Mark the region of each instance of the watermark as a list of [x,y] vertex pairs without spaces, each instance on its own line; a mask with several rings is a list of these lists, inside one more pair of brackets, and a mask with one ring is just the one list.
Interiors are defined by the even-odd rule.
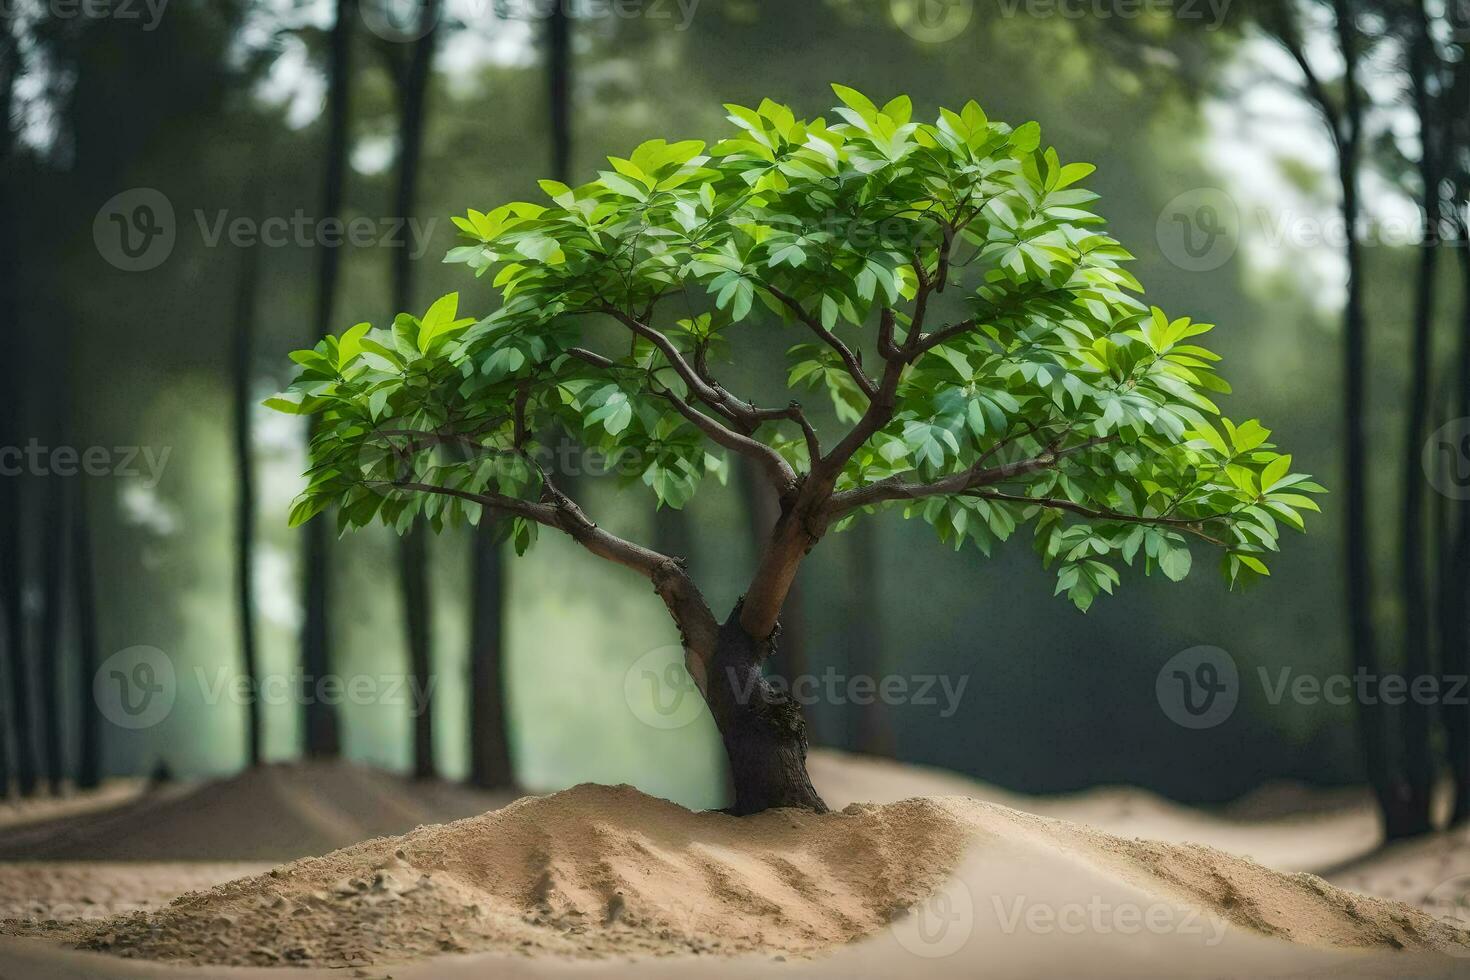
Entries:
[[[46,0],[42,5],[51,20],[109,20],[140,25],[143,32],[153,32],[159,25],[170,0]],[[9,19],[19,19],[23,5],[27,11],[33,9],[27,0],[0,0],[0,14]]]
[[138,478],[145,489],[155,489],[161,480],[172,451],[171,447],[124,446],[108,447],[45,446],[32,437],[25,446],[0,446],[0,478],[29,476],[70,478],[78,476]]
[[1256,668],[1267,702],[1274,706],[1286,701],[1305,706],[1324,704],[1343,706],[1351,704],[1396,706],[1410,703],[1423,706],[1437,705],[1460,706],[1470,704],[1467,688],[1470,679],[1463,675],[1426,674],[1413,676],[1395,673],[1379,675],[1360,667],[1351,675],[1340,673],[1321,675],[1297,672],[1291,667],[1268,668],[1264,666]]
[[[1428,913],[1445,923],[1462,930],[1470,930],[1470,874],[1460,874],[1442,881],[1427,893],[1422,901],[1422,905]],[[1458,957],[1470,957],[1470,944],[1455,943],[1448,946],[1448,953]]]
[[1211,646],[1198,646],[1177,653],[1166,662],[1157,674],[1155,692],[1160,707],[1169,719],[1182,727],[1196,730],[1212,728],[1226,721],[1234,713],[1240,694],[1239,672],[1234,660],[1226,650]]
[[637,19],[669,23],[675,31],[687,31],[691,25],[701,0],[444,0],[432,11],[425,0],[361,0],[359,11],[364,24],[371,33],[389,42],[410,43],[425,37],[449,15],[466,24],[492,20],[532,22],[545,21],[558,12],[575,21],[633,20]]
[[94,220],[94,241],[99,253],[108,263],[125,272],[142,272],[157,268],[172,254],[177,236],[175,213],[171,202],[162,192],[151,188],[135,188],[117,194],[101,206]]
[[889,0],[888,7],[890,18],[899,30],[921,42],[934,44],[947,42],[961,35],[968,28],[974,17],[975,0]]
[[332,705],[407,707],[413,717],[420,717],[428,708],[438,683],[438,676],[432,675],[423,680],[412,674],[392,673],[339,675],[333,674],[313,675],[298,671],[266,674],[255,678],[221,667],[210,673],[202,667],[196,667],[193,674],[202,703],[211,706],[226,703],[242,706],[255,702],[269,706],[321,704]]
[[917,956],[934,959],[951,956],[965,947],[973,933],[975,922],[975,907],[972,893],[962,879],[952,878],[940,889],[907,910],[907,914],[896,918],[890,925],[890,930],[902,948]]
[[161,650],[148,646],[134,646],[115,653],[102,663],[94,675],[92,689],[95,703],[103,716],[118,727],[131,730],[147,729],[162,723],[172,712],[178,693],[177,677],[172,660]]
[[1199,272],[1217,270],[1232,258],[1238,246],[1240,215],[1233,198],[1220,189],[1207,187],[1193,189],[1177,195],[1166,204],[1156,223],[1156,239],[1162,253],[1175,266],[1186,271]]
[[1132,20],[1150,17],[1166,17],[1181,21],[1203,22],[1203,30],[1214,31],[1223,26],[1233,0],[996,0],[1001,16],[1008,17],[1058,18],[1070,20]]
[[[210,707],[226,704],[244,706],[253,702],[269,706],[304,706],[309,704],[404,707],[416,718],[427,712],[439,679],[434,674],[425,679],[403,673],[309,674],[298,670],[252,677],[222,666],[210,670],[197,665],[188,677],[197,702]],[[154,727],[169,718],[184,685],[171,657],[155,647],[139,646],[122,650],[105,660],[93,677],[93,697],[102,715],[119,727],[136,730]]]
[[[395,216],[313,217],[301,208],[291,214],[260,217],[236,214],[227,209],[196,209],[191,213],[200,244],[210,249],[226,245],[238,248],[406,248],[415,260],[427,253],[439,219]],[[100,208],[94,220],[94,241],[101,258],[124,272],[145,272],[159,267],[173,254],[181,230],[171,201],[158,190],[139,187],[114,196]]]
[[[1253,674],[1266,702],[1273,706],[1289,703],[1306,707],[1362,705],[1470,706],[1470,676],[1455,674],[1430,674],[1374,673],[1360,667],[1353,672],[1314,673],[1298,671],[1294,666],[1258,666]],[[1242,679],[1233,657],[1219,647],[1198,646],[1174,655],[1160,670],[1156,680],[1156,694],[1160,707],[1172,722],[1189,729],[1214,728],[1230,718],[1241,695]]]
[[[947,719],[956,715],[970,677],[932,674],[847,675],[830,667],[819,674],[800,674],[789,678],[778,675],[764,676],[766,687],[805,708],[820,704],[838,706],[855,705],[913,706],[934,709],[940,718]],[[676,644],[653,649],[633,662],[624,675],[624,698],[633,714],[650,727],[667,730],[685,727],[699,717],[704,709],[703,696],[685,666],[684,650]],[[730,669],[726,677],[711,680],[728,684],[738,704],[750,704],[766,693],[759,689],[760,676]]]
[[1011,935],[1020,930],[1036,935],[1137,934],[1203,936],[1205,947],[1214,947],[1222,943],[1228,929],[1227,921],[1194,908],[1177,906],[1167,902],[1140,904],[1129,902],[1114,902],[1097,895],[1084,902],[1035,902],[1023,895],[1007,898],[994,894],[990,902],[1002,933]]
[[1351,240],[1364,247],[1400,248],[1430,246],[1464,247],[1467,228],[1457,209],[1451,209],[1432,225],[1415,215],[1360,216],[1349,234],[1348,220],[1338,212],[1321,213],[1259,207],[1244,212],[1230,195],[1217,187],[1200,187],[1178,194],[1163,207],[1156,224],[1156,239],[1164,257],[1181,270],[1196,272],[1214,271],[1228,262],[1235,254],[1245,233],[1274,250],[1344,249]]
[[1454,500],[1470,500],[1470,418],[1457,418],[1444,424],[1427,439],[1421,454],[1421,465],[1430,484],[1441,495]]
[[639,657],[625,672],[623,686],[625,702],[637,719],[652,728],[663,730],[681,729],[694,722],[704,711],[704,700],[695,682],[685,666],[685,655],[682,646],[672,644],[653,649]]

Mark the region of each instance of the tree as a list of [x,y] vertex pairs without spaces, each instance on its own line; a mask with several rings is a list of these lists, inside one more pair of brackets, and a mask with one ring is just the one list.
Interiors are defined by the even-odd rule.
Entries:
[[[333,705],[314,695],[314,684],[331,670],[330,587],[330,543],[324,527],[318,524],[308,530],[304,544],[302,661],[304,678],[303,717],[304,748],[307,756],[332,757],[340,752],[339,718]],[[350,118],[352,25],[357,15],[357,0],[337,0],[330,40],[326,146],[322,204],[324,217],[341,215],[347,163]],[[317,275],[315,332],[325,332],[333,318],[340,267],[340,248],[321,248]]]
[[[1403,576],[1403,645],[1405,670],[1411,681],[1432,674],[1430,583],[1425,537],[1425,499],[1427,488],[1422,466],[1423,446],[1429,432],[1433,327],[1440,247],[1442,136],[1440,100],[1443,96],[1439,61],[1424,0],[1413,0],[1401,14],[1411,95],[1420,135],[1418,170],[1424,224],[1414,296],[1402,466],[1403,504],[1400,547]],[[1425,699],[1412,699],[1403,708],[1405,774],[1412,817],[1408,830],[1425,833],[1432,828],[1431,805],[1436,773],[1431,739],[1433,708]]]
[[[1362,247],[1356,233],[1361,213],[1359,187],[1365,145],[1364,132],[1365,100],[1359,77],[1359,65],[1366,42],[1357,22],[1357,0],[1315,0],[1314,6],[1329,12],[1343,69],[1339,95],[1310,60],[1296,2],[1259,4],[1258,22],[1291,58],[1300,74],[1303,94],[1318,112],[1333,143],[1342,217],[1346,231],[1347,296],[1343,312],[1343,378],[1342,412],[1345,467],[1344,539],[1349,646],[1355,671],[1371,677],[1383,677],[1374,617],[1375,596],[1369,527],[1370,489],[1368,477],[1367,388],[1368,322],[1364,311]],[[1359,699],[1360,737],[1368,780],[1378,802],[1388,840],[1412,837],[1429,830],[1427,801],[1407,777],[1403,750],[1388,710],[1374,699]]]
[[[399,158],[395,197],[395,214],[407,220],[416,208],[428,86],[439,36],[440,0],[424,0],[419,10],[418,38],[409,48],[408,58],[396,71],[399,108],[398,147]],[[416,525],[400,538],[399,559],[399,580],[410,669],[420,690],[432,693],[432,625],[429,599],[428,548],[422,528]],[[435,778],[432,698],[428,695],[413,717],[412,769],[416,779]],[[393,304],[404,309],[413,301],[414,258],[406,248],[392,249]]]
[[[256,601],[254,588],[256,484],[254,472],[251,383],[255,325],[261,268],[261,249],[248,247],[242,251],[240,275],[236,293],[232,342],[233,446],[236,473],[235,530],[235,592],[242,670],[251,683],[251,694],[246,702],[246,754],[249,767],[259,767],[263,761],[262,707],[258,695],[261,680],[255,619]],[[258,181],[252,189],[253,214],[262,214],[260,185]]]
[[[1222,420],[1206,392],[1229,391],[1213,368],[1218,356],[1191,341],[1212,327],[1144,306],[1125,251],[1084,206],[1097,196],[1075,185],[1094,169],[1041,149],[1039,126],[992,123],[975,102],[920,125],[906,96],[879,107],[857,91],[837,85],[839,123],[800,120],[784,105],[728,106],[736,133],[718,143],[649,141],[580,188],[545,180],[549,205],[517,203],[455,219],[468,242],[447,257],[493,277],[503,303],[486,318],[460,317],[457,293],[438,299],[423,316],[398,314],[390,331],[361,324],[293,355],[301,370],[276,408],[317,418],[308,486],[291,511],[297,525],[333,506],[343,530],[379,520],[402,531],[421,515],[435,528],[496,512],[521,553],[546,528],[649,580],[680,630],[687,668],[711,711],[729,756],[738,815],[783,806],[825,810],[805,771],[806,728],[798,705],[763,679],[785,601],[805,557],[827,534],[882,508],[928,521],[943,542],[972,541],[986,552],[1028,523],[1045,565],[1058,567],[1057,589],[1083,611],[1118,584],[1124,563],[1180,580],[1192,569],[1190,538],[1219,548],[1225,578],[1241,586],[1265,574],[1283,522],[1299,529],[1320,487],[1292,469],[1260,423]],[[596,523],[542,464],[538,435],[556,421],[617,461],[666,503],[681,504],[726,451],[751,460],[782,503],[744,595],[721,622],[683,564]],[[796,402],[764,408],[725,389],[713,369],[754,340],[757,302],[807,341],[791,347],[789,383],[825,384],[840,412],[830,424]],[[709,296],[711,309],[675,320],[659,304],[672,294]],[[955,287],[964,309],[946,324],[939,309]]]

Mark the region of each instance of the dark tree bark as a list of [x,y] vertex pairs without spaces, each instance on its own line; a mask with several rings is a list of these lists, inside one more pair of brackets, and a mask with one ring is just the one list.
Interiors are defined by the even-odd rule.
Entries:
[[510,753],[504,670],[504,628],[505,588],[503,544],[496,540],[491,516],[487,510],[472,537],[471,554],[472,570],[470,660],[471,706],[470,783],[486,790],[508,789],[515,785],[515,775]]
[[[433,748],[432,671],[432,629],[428,577],[428,546],[422,521],[415,521],[399,542],[400,589],[410,669],[426,698],[413,718],[413,771],[415,778],[430,779],[436,776]],[[440,0],[426,0],[420,9],[422,36],[414,43],[399,80],[399,162],[395,201],[395,214],[407,221],[415,212],[425,121],[427,93],[437,43]],[[392,250],[395,309],[406,311],[413,305],[414,260],[406,247]]]
[[45,495],[41,555],[41,593],[42,599],[39,672],[42,712],[42,742],[45,778],[52,795],[62,795],[65,775],[65,758],[63,736],[64,718],[60,668],[65,656],[64,631],[66,600],[65,574],[69,487],[65,480],[51,476]]
[[76,786],[80,789],[94,789],[102,783],[101,719],[94,700],[93,679],[100,665],[94,554],[89,506],[90,497],[88,477],[79,475],[74,500],[70,544],[77,627],[79,724]]
[[[256,632],[254,587],[256,486],[253,463],[252,414],[254,403],[251,392],[253,345],[261,261],[259,248],[244,248],[236,299],[232,359],[233,405],[234,420],[233,441],[236,475],[235,566],[236,610],[242,671],[251,682],[251,696],[247,699],[245,740],[248,765],[253,769],[263,763],[262,709],[258,697],[260,677]],[[261,211],[257,200],[253,209],[257,215]]]
[[811,784],[805,765],[808,746],[805,723],[799,705],[783,691],[776,690],[763,676],[762,665],[774,652],[775,636],[760,641],[746,632],[741,623],[741,610],[739,606],[719,631],[704,695],[725,745],[735,796],[732,813],[746,815],[780,807],[794,807],[826,813],[826,806]]
[[[312,521],[306,526],[303,590],[304,621],[302,658],[305,681],[303,721],[305,754],[311,757],[334,757],[340,754],[340,721],[335,707],[315,696],[315,681],[331,672],[332,635],[330,618],[331,536],[326,521]],[[359,9],[356,0],[337,0],[331,37],[322,217],[340,217],[343,204],[348,151],[351,99],[351,64],[352,30]],[[340,269],[340,248],[320,248],[317,282],[316,325],[319,335],[332,331],[337,286]]]
[[549,108],[552,143],[551,166],[554,179],[565,182],[570,172],[572,147],[571,124],[571,98],[572,76],[571,43],[571,19],[564,3],[552,3],[547,22],[547,51],[546,58]]
[[[1415,289],[1404,439],[1402,480],[1404,497],[1400,541],[1404,612],[1403,644],[1405,668],[1410,683],[1432,674],[1430,589],[1425,545],[1424,506],[1427,489],[1422,468],[1423,445],[1429,429],[1432,328],[1436,293],[1440,213],[1439,118],[1431,80],[1437,72],[1437,61],[1427,15],[1421,1],[1409,30],[1412,38],[1407,54],[1413,97],[1421,138],[1419,172],[1423,188],[1424,240],[1419,249],[1419,267]],[[1406,807],[1410,823],[1404,830],[1416,833],[1431,830],[1431,798],[1434,776],[1431,736],[1433,709],[1429,702],[1411,698],[1403,709],[1403,744],[1405,756]]]
[[[21,575],[17,488],[18,477],[0,477],[0,619],[5,627],[0,639],[4,654],[0,659],[0,799],[9,797],[12,790],[11,752],[13,740],[13,723],[5,685],[13,680],[13,672],[5,668],[19,649],[21,632],[16,625],[22,622],[18,591],[10,583],[18,583]],[[14,133],[12,129],[14,84],[18,71],[18,49],[13,26],[14,10],[8,6],[0,10],[0,142],[0,315],[6,323],[15,324],[18,313],[12,234],[15,210],[9,199],[16,169],[13,157]],[[19,352],[8,344],[0,361],[0,447],[20,445]]]
[[[1368,521],[1369,505],[1367,431],[1367,325],[1363,301],[1363,264],[1357,229],[1360,210],[1358,185],[1361,167],[1363,110],[1358,68],[1362,36],[1356,23],[1354,0],[1330,0],[1335,20],[1335,38],[1345,67],[1340,103],[1311,66],[1297,20],[1288,5],[1270,5],[1262,23],[1291,57],[1302,74],[1306,96],[1319,111],[1334,144],[1341,213],[1346,229],[1347,296],[1343,314],[1343,367],[1342,434],[1344,449],[1344,529],[1348,642],[1354,669],[1376,678],[1383,678],[1373,614],[1374,591]],[[1358,699],[1359,733],[1367,779],[1378,803],[1387,838],[1393,840],[1423,832],[1411,809],[1412,792],[1401,768],[1395,727],[1377,699]]]
[[[1459,39],[1461,57],[1451,73],[1443,101],[1447,125],[1442,129],[1449,142],[1441,158],[1451,165],[1453,194],[1461,286],[1461,305],[1455,368],[1454,415],[1468,426],[1470,417],[1470,202],[1470,114],[1462,110],[1470,101],[1470,38],[1470,6],[1452,3],[1449,8],[1454,36]],[[1452,532],[1441,577],[1439,616],[1443,669],[1451,683],[1470,674],[1470,500],[1445,501]],[[1451,825],[1457,827],[1470,823],[1470,704],[1443,705],[1448,756],[1454,789]],[[1456,447],[1462,457],[1466,447]]]

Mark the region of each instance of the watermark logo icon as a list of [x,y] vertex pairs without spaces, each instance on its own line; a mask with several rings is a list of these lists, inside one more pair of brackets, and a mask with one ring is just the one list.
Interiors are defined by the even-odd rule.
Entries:
[[1194,272],[1212,271],[1221,267],[1234,255],[1238,245],[1240,226],[1239,211],[1233,199],[1223,191],[1216,188],[1197,188],[1175,196],[1163,209],[1156,224],[1156,238],[1163,255],[1178,268]]
[[624,677],[624,698],[630,709],[639,720],[655,729],[674,730],[685,727],[697,719],[704,709],[703,697],[685,666],[683,648],[676,643],[656,648],[638,658],[627,670]]
[[135,188],[115,195],[100,208],[94,220],[94,242],[102,258],[116,268],[128,272],[149,271],[161,265],[172,253],[177,238],[177,227],[173,205],[162,192],[151,188]]
[[889,0],[889,12],[896,26],[906,34],[924,43],[942,43],[956,38],[966,30],[974,16],[974,0]]
[[1181,652],[1170,658],[1159,671],[1156,680],[1156,695],[1159,705],[1170,720],[1182,727],[1199,730],[1219,726],[1232,715],[1238,702],[1240,691],[1238,668],[1230,654],[1221,648],[1210,646],[1197,646]]
[[1436,491],[1448,498],[1458,500],[1470,500],[1470,418],[1457,418],[1443,425],[1430,436],[1422,450],[1421,463],[1427,478]]
[[[1462,874],[1442,881],[1424,896],[1423,905],[1429,913],[1444,922],[1463,930],[1470,930],[1470,874]],[[1470,957],[1470,945],[1457,944],[1449,945],[1448,952],[1459,957]]]
[[894,921],[890,928],[900,945],[913,954],[926,958],[940,958],[949,956],[963,949],[971,937],[975,920],[973,896],[963,880],[954,878],[926,899],[911,907],[909,914]]
[[177,695],[177,682],[173,662],[161,650],[148,646],[134,646],[115,653],[102,663],[93,678],[93,697],[102,715],[118,727],[135,730],[150,728],[164,721],[172,711]]
[[371,33],[387,41],[397,43],[410,43],[420,40],[433,30],[441,17],[442,5],[429,16],[425,16],[430,0],[366,0],[359,8],[365,25]]

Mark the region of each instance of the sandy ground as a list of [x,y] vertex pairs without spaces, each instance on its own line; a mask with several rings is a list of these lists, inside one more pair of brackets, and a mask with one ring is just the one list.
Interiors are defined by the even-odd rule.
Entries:
[[[1452,921],[1470,918],[1470,839],[1441,838],[1363,858],[1373,848],[1376,818],[1360,795],[1281,789],[1244,802],[1228,814],[1202,814],[1135,790],[1101,790],[1058,799],[1025,798],[943,771],[814,751],[812,779],[835,809],[858,800],[969,796],[1065,819],[1060,823],[955,799],[904,816],[925,837],[955,845],[911,852],[891,865],[894,840],[840,838],[842,856],[889,889],[871,902],[841,872],[830,842],[823,849],[798,840],[721,842],[702,824],[684,827],[682,841],[648,837],[647,827],[725,817],[673,808],[627,822],[625,804],[592,807],[598,814],[589,826],[562,826],[585,850],[565,855],[560,880],[577,882],[557,909],[555,876],[522,888],[535,861],[557,867],[553,835],[454,869],[442,841],[427,869],[432,884],[414,899],[423,869],[401,842],[375,843],[365,867],[317,863],[302,903],[314,937],[419,909],[434,927],[401,935],[399,945],[435,954],[428,960],[379,967],[371,951],[345,975],[398,978],[703,976],[892,976],[921,969],[926,976],[1470,976],[1470,951],[1451,929],[1407,908],[1347,895],[1313,877],[1275,875],[1266,869],[1334,869],[1334,884],[1402,900]],[[37,927],[42,907],[58,921],[157,908],[181,892],[204,889],[245,874],[267,887],[248,894],[269,907],[280,879],[261,878],[262,863],[228,863],[207,828],[221,797],[201,790],[169,790],[149,805],[183,827],[185,843],[210,862],[0,863],[0,917],[20,912]],[[268,803],[244,844],[253,848],[362,832],[365,811],[417,822],[405,809],[402,781],[365,770],[307,777],[285,766],[268,780],[233,787]],[[264,969],[243,966],[167,965],[74,951],[35,939],[0,938],[0,979],[265,976]],[[109,843],[106,812],[147,838],[148,821],[135,800],[79,809],[38,834],[43,816],[8,822],[0,812],[0,854],[23,854],[65,827],[71,850]],[[219,892],[199,895],[171,913],[175,925],[205,918],[196,952],[239,929],[258,909],[216,909]],[[419,814],[484,803],[439,789],[414,797]],[[711,919],[701,926],[690,911],[667,916],[679,895],[695,896]],[[321,797],[341,791],[357,808],[323,817]],[[1257,863],[1198,847],[1143,844],[1129,838],[1204,842]],[[290,977],[319,975],[305,960],[266,960],[300,967]],[[553,955],[505,953],[504,939]],[[451,920],[471,923],[462,933],[436,927]],[[616,953],[611,959],[574,959],[565,954]],[[650,882],[682,880],[668,895]],[[272,941],[289,938],[291,929],[266,931]],[[474,839],[504,836],[479,826]],[[505,870],[515,854],[533,862]],[[133,918],[156,926],[163,920],[140,913]]]

